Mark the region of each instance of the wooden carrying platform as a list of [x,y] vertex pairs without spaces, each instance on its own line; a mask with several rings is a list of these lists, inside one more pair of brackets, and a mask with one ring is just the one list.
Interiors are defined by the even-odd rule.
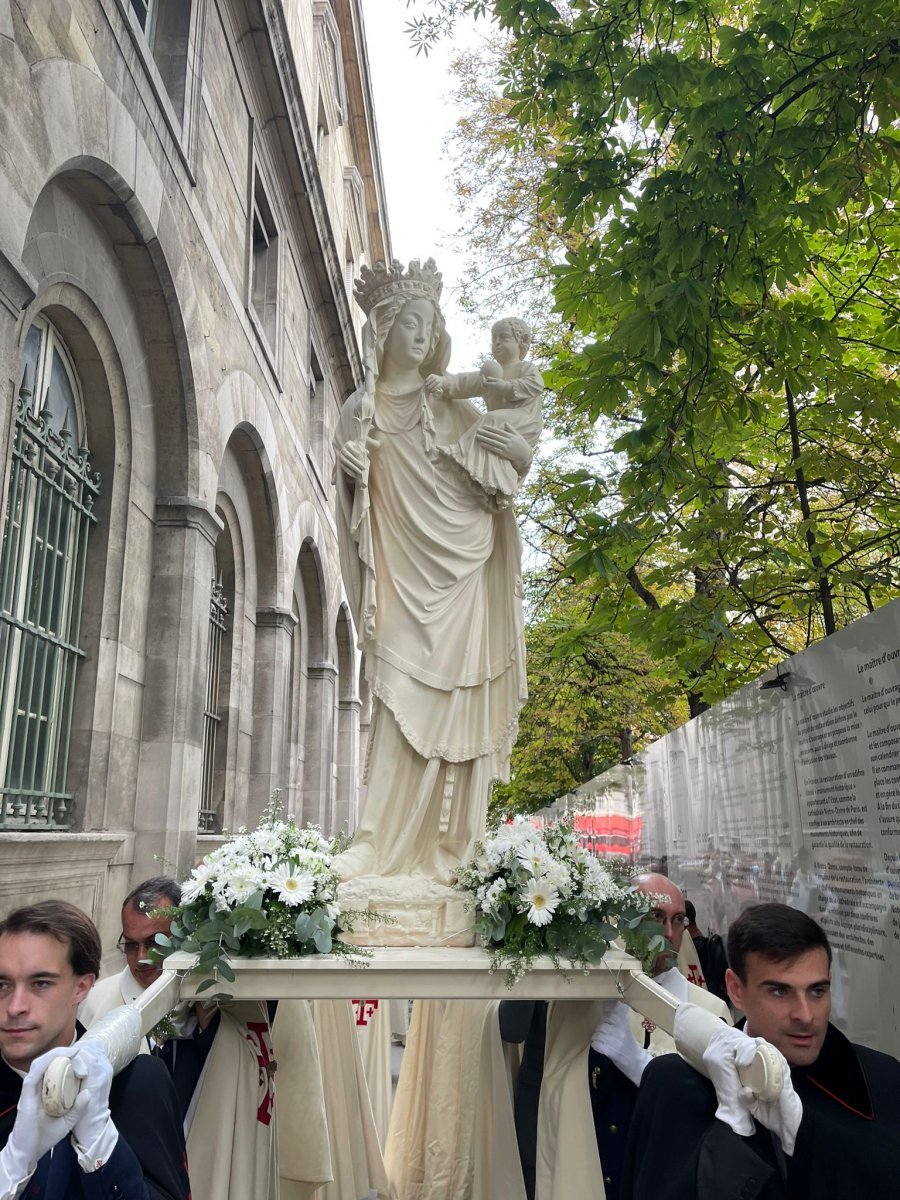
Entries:
[[[586,970],[567,967],[561,974],[549,958],[540,958],[511,989],[506,986],[506,970],[491,972],[488,954],[479,948],[407,948],[379,947],[371,950],[371,957],[316,955],[293,959],[229,959],[237,979],[206,990],[227,992],[235,999],[355,999],[363,996],[380,999],[530,999],[583,1000],[621,997],[621,990],[642,970],[637,960],[621,950],[611,949],[601,963]],[[165,971],[181,974],[180,999],[204,998],[196,989],[205,977],[188,974],[196,959],[191,955],[176,952],[164,961]]]
[[[233,1000],[332,999],[534,999],[582,1001],[620,999],[674,1037],[680,1053],[704,1074],[702,1055],[711,1036],[722,1027],[715,1015],[692,1004],[682,1004],[642,972],[639,961],[613,947],[595,967],[558,970],[549,958],[538,959],[511,988],[506,986],[506,971],[491,972],[489,955],[479,948],[376,948],[365,957],[320,955],[291,959],[229,959],[236,978],[197,993],[205,977],[191,972],[197,957],[179,952],[166,958],[162,975],[131,1004],[111,1011],[92,1026],[85,1036],[101,1039],[116,1071],[136,1055],[142,1039],[179,1001],[201,999],[216,992],[227,992]],[[742,1083],[764,1100],[774,1100],[780,1094],[783,1078],[779,1055],[768,1046],[760,1046],[753,1064],[738,1071]],[[69,1060],[61,1057],[49,1066],[44,1078],[43,1100],[46,1111],[54,1116],[69,1110],[80,1086],[71,1071]]]

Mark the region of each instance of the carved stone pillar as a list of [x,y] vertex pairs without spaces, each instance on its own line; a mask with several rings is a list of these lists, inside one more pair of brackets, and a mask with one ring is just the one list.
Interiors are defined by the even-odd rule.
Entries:
[[338,709],[336,791],[334,805],[334,832],[344,828],[350,832],[355,829],[358,813],[360,721],[361,703],[357,698],[339,700]]
[[289,763],[290,689],[292,642],[297,619],[289,610],[272,607],[257,608],[256,627],[253,718],[249,794],[250,817],[248,824],[253,824],[275,788],[285,788],[288,780]]
[[198,500],[175,497],[156,506],[141,743],[135,817],[135,878],[159,874],[161,870],[187,872],[194,852],[200,796],[203,725],[211,585],[214,572],[214,547],[222,522]]
[[303,800],[302,821],[319,824],[325,834],[333,833],[335,780],[334,775],[335,699],[338,672],[335,664],[327,662],[309,664],[307,672],[307,702],[303,783]]

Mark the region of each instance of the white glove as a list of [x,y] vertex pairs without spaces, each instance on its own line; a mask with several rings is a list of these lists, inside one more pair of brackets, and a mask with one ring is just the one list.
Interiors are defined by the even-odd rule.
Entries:
[[72,1065],[75,1075],[83,1081],[76,1105],[81,1105],[78,1117],[72,1131],[72,1143],[82,1170],[89,1173],[98,1170],[108,1161],[118,1141],[118,1132],[112,1120],[109,1107],[109,1095],[113,1074],[113,1069],[102,1043],[99,1039],[85,1037],[73,1047]]
[[54,1048],[34,1060],[23,1082],[14,1126],[5,1146],[0,1153],[0,1200],[15,1200],[36,1169],[39,1159],[70,1133],[77,1123],[84,1109],[84,1102],[80,1095],[68,1113],[58,1117],[49,1116],[44,1110],[41,1100],[41,1093],[44,1071],[51,1061],[60,1057],[74,1058],[78,1046]]
[[787,1061],[783,1062],[784,1080],[781,1093],[777,1101],[765,1102],[761,1100],[748,1088],[742,1090],[742,1099],[748,1106],[753,1117],[779,1137],[785,1156],[792,1156],[795,1147],[797,1134],[803,1115],[802,1103],[793,1086]]
[[743,1086],[737,1068],[749,1067],[755,1058],[758,1046],[764,1045],[778,1053],[765,1039],[749,1037],[740,1030],[723,1025],[711,1039],[703,1057],[704,1064],[717,1093],[718,1105],[715,1117],[731,1127],[734,1132],[742,1136],[751,1136],[755,1130],[753,1117],[778,1136],[785,1154],[792,1155],[803,1113],[802,1104],[793,1087],[787,1062],[782,1059],[783,1086],[778,1101],[762,1102],[750,1089]]
[[653,1057],[637,1041],[631,1029],[631,1009],[624,1003],[617,1001],[606,1001],[604,1014],[593,1035],[591,1045],[596,1052],[607,1056],[622,1073],[638,1087],[644,1070]]
[[723,1024],[712,1037],[702,1057],[708,1075],[716,1090],[718,1103],[715,1117],[726,1124],[739,1136],[751,1136],[756,1130],[747,1105],[743,1098],[744,1089],[737,1072],[738,1067],[749,1066],[756,1054],[757,1041],[737,1029]]

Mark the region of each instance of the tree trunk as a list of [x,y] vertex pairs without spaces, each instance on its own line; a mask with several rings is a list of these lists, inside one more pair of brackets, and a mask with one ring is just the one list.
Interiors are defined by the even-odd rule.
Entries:
[[826,637],[836,631],[832,593],[826,569],[815,547],[815,535],[810,527],[811,513],[804,471],[799,462],[801,451],[795,401],[789,382],[785,379],[785,390],[792,451],[792,461],[795,465],[795,477],[802,516],[807,525],[806,532],[806,541],[812,565],[818,576],[818,588]]
[[633,754],[633,729],[629,726],[620,727],[619,733],[621,760],[624,764],[631,761]]

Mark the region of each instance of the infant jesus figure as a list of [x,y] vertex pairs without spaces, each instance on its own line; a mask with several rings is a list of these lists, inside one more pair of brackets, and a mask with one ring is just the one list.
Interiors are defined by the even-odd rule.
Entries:
[[451,400],[482,396],[488,411],[473,423],[456,443],[436,447],[439,452],[450,457],[498,509],[508,507],[523,477],[511,461],[490,449],[479,437],[480,430],[505,428],[521,435],[534,451],[542,429],[541,399],[544,386],[541,375],[534,363],[525,358],[531,341],[531,329],[525,321],[516,317],[504,317],[492,326],[491,346],[493,357],[485,362],[480,370],[453,375],[429,375],[424,383],[431,394]]

